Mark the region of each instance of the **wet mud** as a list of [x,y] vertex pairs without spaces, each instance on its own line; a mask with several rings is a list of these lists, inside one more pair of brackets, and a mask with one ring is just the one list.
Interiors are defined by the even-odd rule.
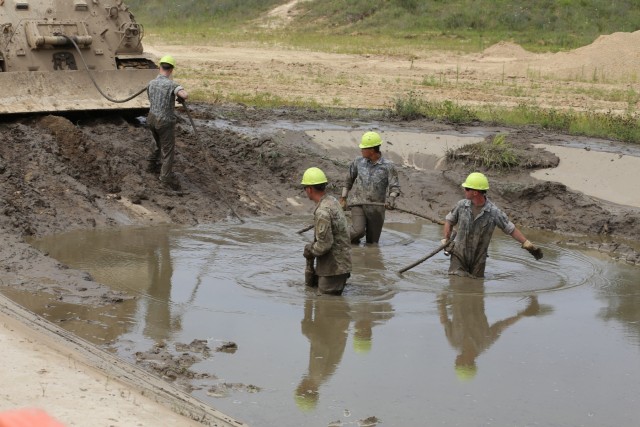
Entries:
[[[464,127],[423,120],[405,122],[392,119],[383,111],[349,111],[346,117],[339,112],[292,109],[266,110],[234,105],[193,104],[191,113],[199,130],[197,138],[183,113],[178,124],[176,171],[183,189],[173,192],[159,186],[157,176],[144,170],[152,138],[141,119],[116,115],[69,117],[51,115],[5,118],[0,124],[3,140],[0,149],[0,232],[4,244],[0,249],[0,286],[3,291],[52,296],[56,301],[114,313],[136,301],[135,293],[110,288],[83,269],[71,268],[30,245],[31,240],[74,230],[109,229],[166,224],[194,226],[225,221],[235,224],[254,217],[274,218],[280,216],[309,215],[313,208],[299,187],[300,176],[307,167],[318,166],[324,170],[332,181],[328,191],[338,195],[349,159],[358,156],[356,145],[351,151],[321,143],[322,131],[348,130],[356,134],[373,127],[383,131],[465,135],[488,141],[497,133],[506,133],[524,160],[522,168],[505,171],[486,170],[492,185],[490,196],[519,227],[553,233],[556,243],[593,249],[626,264],[639,265],[640,209],[608,202],[571,190],[562,184],[533,178],[530,174],[535,169],[555,166],[558,158],[534,144],[560,145],[590,143],[587,139],[551,133],[536,128]],[[460,184],[471,169],[477,169],[472,152],[448,163],[432,153],[413,158],[389,145],[389,155],[398,163],[402,192],[398,206],[441,219],[461,196]],[[185,358],[151,345],[140,354],[141,363],[173,381],[199,375],[191,368],[207,358],[187,347]],[[244,385],[246,391],[254,388],[249,381],[234,383],[209,391],[213,396]],[[260,278],[240,273],[238,283],[249,288],[260,282]],[[76,315],[71,315],[64,321],[72,325]],[[255,262],[268,263],[268,256]],[[390,279],[382,275],[379,283]],[[361,259],[365,265],[371,257]]]

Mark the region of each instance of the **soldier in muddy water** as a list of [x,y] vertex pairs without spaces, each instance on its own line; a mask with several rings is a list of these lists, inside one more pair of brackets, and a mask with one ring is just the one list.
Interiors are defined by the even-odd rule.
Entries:
[[381,233],[385,218],[385,209],[393,209],[395,205],[395,200],[400,194],[400,188],[398,174],[393,163],[382,156],[380,149],[382,142],[381,136],[377,132],[369,131],[362,136],[359,146],[361,150],[361,157],[355,159],[350,165],[340,199],[341,206],[346,209],[347,205],[351,208],[352,224],[350,230],[351,243],[358,244],[362,237],[366,237],[366,243],[378,243]]
[[[303,254],[308,263],[305,282],[307,286],[317,287],[318,291],[323,294],[341,295],[351,271],[351,248],[349,243],[348,224],[345,214],[335,197],[326,194],[326,186],[328,181],[323,171],[315,166],[305,170],[301,183],[308,198],[317,204],[314,214],[314,242],[305,245]],[[317,264],[313,266],[314,259]],[[313,277],[309,278],[309,272]]]
[[496,226],[522,244],[522,248],[528,251],[538,260],[543,257],[542,250],[531,243],[524,235],[508,218],[504,213],[487,198],[486,193],[489,188],[489,182],[484,174],[477,172],[472,172],[462,184],[466,198],[459,201],[451,211],[445,217],[443,245],[447,243],[451,237],[454,226],[457,226],[457,233],[454,239],[445,249],[445,253],[451,255],[449,274],[480,278],[484,277],[488,249],[494,230]]

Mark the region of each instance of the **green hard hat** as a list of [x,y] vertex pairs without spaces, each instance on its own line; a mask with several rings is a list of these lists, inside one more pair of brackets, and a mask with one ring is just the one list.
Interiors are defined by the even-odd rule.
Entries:
[[316,167],[311,167],[304,172],[301,184],[305,186],[309,186],[326,183],[328,182],[327,178],[324,172],[320,169]]
[[172,55],[165,55],[159,61],[161,64],[164,63],[168,64],[175,68],[176,64],[176,62]]
[[361,139],[361,142],[358,147],[362,149],[366,148],[370,148],[382,145],[382,140],[380,135],[376,132],[370,131],[364,134]]
[[465,188],[469,188],[475,190],[489,190],[489,184],[488,180],[484,174],[478,172],[474,172],[469,174],[464,183],[460,185]]

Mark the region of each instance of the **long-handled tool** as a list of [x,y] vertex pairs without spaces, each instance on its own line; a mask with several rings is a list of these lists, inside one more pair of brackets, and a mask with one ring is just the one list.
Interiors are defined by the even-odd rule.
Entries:
[[305,277],[305,285],[309,287],[316,287],[318,284],[318,276],[316,275],[314,263],[316,258],[311,258],[306,260]]
[[197,131],[197,129],[190,113],[190,111],[185,100],[180,101],[183,105],[193,129],[194,133],[194,135],[200,144],[200,140]]
[[446,248],[455,238],[456,232],[454,231],[448,240],[444,243],[439,246],[431,252],[425,256],[414,262],[404,267],[398,271],[399,275],[427,260]]
[[[426,219],[432,222],[440,225],[444,225],[444,221],[421,214],[414,211],[404,209],[399,207],[395,207],[392,209],[400,212],[410,214],[421,218]],[[375,206],[384,206],[386,203],[376,202],[371,202],[367,203],[364,203],[352,206],[370,205]],[[297,231],[297,234],[301,234],[314,228],[314,225],[309,225],[304,228]]]

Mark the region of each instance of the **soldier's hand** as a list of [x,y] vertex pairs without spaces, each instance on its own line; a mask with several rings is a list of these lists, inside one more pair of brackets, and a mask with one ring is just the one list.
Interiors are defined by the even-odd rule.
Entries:
[[343,210],[346,210],[347,205],[346,198],[344,197],[340,197],[339,199],[339,203]]
[[444,250],[443,254],[448,257],[453,249],[454,244],[452,240],[450,239],[443,238],[441,241],[441,245],[447,245],[443,248]]
[[304,246],[303,256],[307,259],[313,259],[314,257],[311,251],[312,244],[308,244]]
[[385,207],[385,208],[389,210],[393,210],[395,207],[395,197],[389,197],[386,202]]
[[522,248],[526,250],[537,260],[542,259],[543,257],[543,253],[541,249],[534,245],[528,240],[527,240],[522,244]]
[[184,105],[184,104],[186,100],[183,98],[179,96],[176,97],[177,102]]

